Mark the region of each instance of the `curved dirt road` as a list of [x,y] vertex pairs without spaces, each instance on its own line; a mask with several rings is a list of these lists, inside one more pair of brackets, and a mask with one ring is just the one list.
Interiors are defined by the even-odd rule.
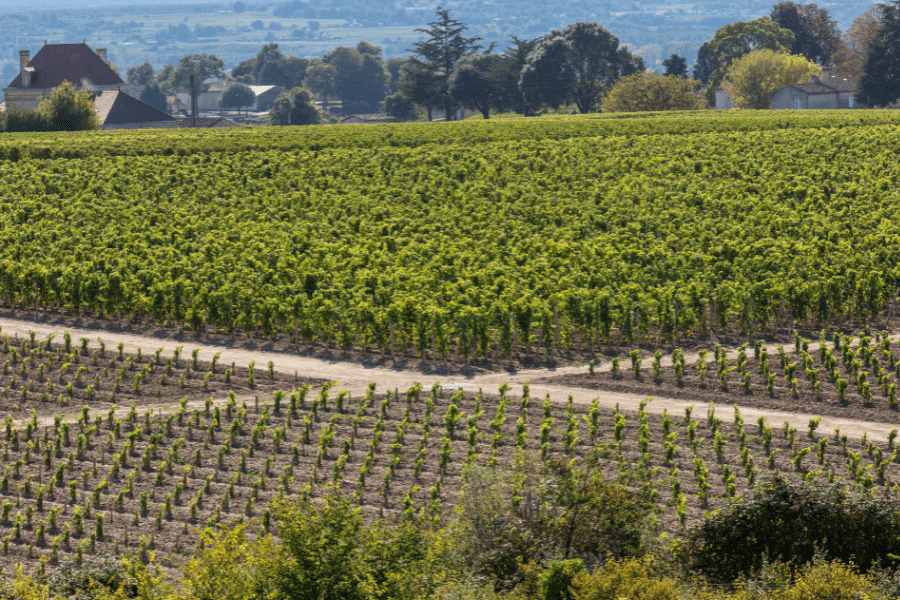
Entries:
[[[220,363],[248,364],[253,360],[261,371],[272,361],[275,369],[283,373],[335,381],[354,395],[363,395],[370,382],[376,382],[379,389],[407,389],[420,382],[426,389],[436,382],[494,393],[502,382],[509,384],[513,392],[525,382],[550,375],[585,372],[588,366],[569,366],[556,369],[531,369],[508,373],[489,373],[443,377],[416,369],[404,368],[372,367],[353,362],[304,357],[284,352],[269,352],[212,344],[200,344],[157,337],[69,327],[68,331],[76,342],[81,338],[89,338],[91,348],[99,348],[98,335],[102,338],[109,351],[121,342],[126,352],[134,353],[139,348],[148,353],[162,347],[165,354],[172,354],[177,347],[184,345],[183,356],[189,356],[193,348],[199,348],[200,360],[210,360],[217,352],[221,352]],[[636,411],[644,396],[624,393],[600,392],[579,388],[567,388],[536,384],[530,386],[532,397],[542,397],[547,393],[553,401],[564,402],[570,394],[574,402],[588,404],[597,398],[602,409],[614,409],[617,403],[622,410]],[[895,426],[876,422],[827,416],[822,416],[819,428],[821,434],[831,436],[835,428],[853,438],[861,438],[866,432],[869,439],[886,442],[888,434]],[[755,423],[759,416],[765,416],[773,429],[787,421],[802,431],[807,428],[809,420],[820,415],[810,413],[739,407],[746,423]],[[28,337],[31,330],[40,340],[55,332],[60,340],[65,330],[55,325],[19,319],[0,318],[1,331],[8,336]],[[706,402],[691,402],[656,396],[648,406],[650,412],[660,414],[665,410],[674,416],[683,415],[686,407],[693,405],[693,418],[705,418],[708,406]],[[733,417],[733,407],[720,403],[718,416],[727,422]],[[685,353],[686,361],[696,361],[697,354]],[[608,370],[611,365],[607,362],[599,370]],[[671,357],[666,355],[664,361],[671,365]],[[818,342],[811,342],[811,349],[818,347]]]

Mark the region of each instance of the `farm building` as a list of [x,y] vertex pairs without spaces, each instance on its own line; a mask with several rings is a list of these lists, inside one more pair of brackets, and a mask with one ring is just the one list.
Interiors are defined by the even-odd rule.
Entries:
[[31,59],[29,50],[19,51],[20,72],[4,90],[7,110],[14,107],[22,109],[36,109],[42,99],[50,96],[52,90],[66,81],[73,83],[77,89],[85,87],[92,91],[118,90],[127,85],[107,63],[106,50],[101,48],[94,52],[84,43],[79,44],[45,44]]
[[358,114],[350,115],[341,119],[341,124],[367,124],[390,123],[394,123],[398,122],[395,118],[379,113],[373,113],[371,114]]
[[[198,95],[197,100],[198,110],[207,112],[223,110],[220,103],[224,92],[235,82],[229,81],[219,81],[210,85],[207,91]],[[279,86],[248,86],[257,96],[256,104],[246,108],[253,112],[269,110],[274,102],[285,90]],[[169,106],[176,108],[185,107],[189,108],[191,104],[190,91],[179,89],[175,93]]]
[[94,104],[102,129],[131,129],[177,127],[179,122],[169,115],[123,92],[115,91],[101,91],[94,94]]
[[819,77],[813,77],[810,83],[789,85],[771,93],[771,109],[842,109],[865,108],[853,100],[853,84],[844,79],[828,78],[824,83]]

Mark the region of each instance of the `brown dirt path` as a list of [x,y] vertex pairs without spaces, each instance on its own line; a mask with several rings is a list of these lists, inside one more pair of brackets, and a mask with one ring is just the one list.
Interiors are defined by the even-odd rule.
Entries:
[[[446,386],[461,386],[494,394],[500,383],[505,382],[516,389],[524,383],[542,377],[587,372],[587,365],[540,369],[527,369],[504,373],[480,373],[444,375],[411,368],[391,368],[338,360],[304,357],[286,352],[268,352],[214,344],[185,342],[166,338],[69,327],[74,341],[83,337],[91,340],[90,347],[99,347],[96,337],[101,336],[108,350],[122,342],[126,352],[133,353],[139,348],[150,353],[161,347],[164,353],[171,354],[179,346],[184,346],[183,356],[189,356],[193,348],[200,348],[199,360],[210,360],[216,352],[221,352],[220,362],[246,366],[254,360],[259,371],[265,371],[270,360],[275,369],[283,373],[334,381],[353,395],[363,395],[370,382],[376,382],[379,389],[407,389],[420,382],[426,388],[439,381]],[[574,387],[563,387],[542,383],[529,386],[533,397],[541,397],[549,393],[551,401],[564,402],[570,394],[574,402],[588,404],[597,398],[602,409],[609,410],[619,406],[622,411],[636,411],[644,395],[597,391]],[[887,435],[895,427],[891,424],[823,415],[819,429],[822,435],[831,435],[836,427],[851,438],[861,438],[866,432],[869,439],[886,442]],[[766,417],[773,428],[787,420],[800,430],[805,430],[810,419],[820,416],[811,413],[739,407],[745,422],[754,423],[760,415]],[[60,340],[65,330],[54,325],[21,319],[0,318],[2,333],[11,336],[27,337],[32,330],[42,339],[55,332]],[[709,404],[702,401],[693,402],[656,396],[647,408],[652,412],[661,413],[666,410],[673,415],[683,415],[686,407],[693,405],[693,418],[704,418]],[[727,421],[733,413],[733,408],[719,404],[717,415]],[[696,362],[697,353],[685,352],[687,362]],[[609,370],[611,360],[605,359],[598,370]],[[663,358],[663,364],[671,365],[671,355]],[[628,368],[629,361],[627,357],[622,360],[623,368]],[[810,342],[810,349],[818,348],[818,342]],[[729,354],[736,354],[736,349],[729,347]],[[776,344],[772,344],[769,351],[774,352]]]

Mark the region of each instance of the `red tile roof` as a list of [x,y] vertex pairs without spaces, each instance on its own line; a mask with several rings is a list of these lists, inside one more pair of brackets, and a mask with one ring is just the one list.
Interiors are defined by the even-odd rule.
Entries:
[[[97,86],[124,85],[124,81],[111,69],[107,63],[84,43],[77,44],[48,44],[43,46],[27,65],[35,70],[31,78],[31,88],[54,88],[66,81],[82,86],[84,79]],[[19,73],[7,87],[11,88],[22,88],[21,73]]]
[[94,101],[100,125],[127,124],[159,122],[175,122],[174,118],[163,112],[123,92],[115,91],[104,91],[97,94]]

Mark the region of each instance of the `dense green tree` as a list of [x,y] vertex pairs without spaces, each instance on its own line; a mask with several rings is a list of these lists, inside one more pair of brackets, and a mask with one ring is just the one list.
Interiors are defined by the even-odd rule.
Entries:
[[744,55],[733,62],[723,85],[725,89],[733,99],[736,107],[750,109],[770,109],[770,97],[773,92],[790,84],[808,83],[813,75],[819,74],[820,70],[816,64],[803,56],[783,53],[763,49]]
[[381,112],[400,121],[408,121],[415,120],[418,115],[417,106],[402,93],[397,93],[387,96],[383,102],[382,108]]
[[501,56],[502,61],[495,70],[496,75],[494,83],[495,91],[493,102],[498,111],[513,111],[527,116],[531,113],[519,86],[519,81],[528,56],[539,44],[540,39],[523,40],[512,35],[510,44]]
[[437,10],[437,20],[429,23],[427,29],[416,29],[416,31],[427,35],[428,39],[416,42],[410,50],[413,56],[408,60],[418,68],[417,75],[428,73],[428,77],[418,77],[408,80],[407,89],[415,85],[422,85],[424,89],[411,93],[410,98],[419,103],[413,96],[420,98],[426,96],[431,97],[435,88],[437,88],[440,103],[448,120],[452,119],[457,107],[449,91],[449,80],[459,60],[464,56],[477,53],[483,47],[476,42],[482,41],[480,37],[465,37],[467,27],[461,22],[451,17],[449,9],[443,9],[439,6]]
[[573,101],[581,113],[592,112],[603,94],[622,77],[644,71],[643,59],[633,55],[624,47],[620,47],[618,38],[597,23],[589,22],[580,22],[569,25],[561,31],[555,30],[543,39],[538,47],[529,55],[527,63],[522,72],[520,86],[528,102],[534,107],[544,104],[556,107],[564,102]]
[[699,49],[697,58],[692,70],[693,78],[704,85],[708,84],[715,69],[715,66],[710,57],[709,42],[705,42]]
[[452,98],[466,109],[479,111],[485,120],[489,118],[490,112],[497,89],[496,83],[498,70],[502,62],[502,57],[492,54],[484,55],[465,55],[457,63],[452,74],[449,79],[449,92]]
[[246,84],[235,83],[227,88],[222,95],[220,102],[221,108],[229,108],[239,110],[243,108],[245,109],[253,105],[256,100],[256,95]]
[[432,121],[433,110],[443,104],[443,99],[440,80],[439,76],[426,65],[420,62],[412,61],[406,61],[402,69],[400,79],[397,84],[400,92],[412,102],[425,108],[427,113],[427,120]]
[[390,57],[385,63],[385,67],[389,75],[389,86],[391,94],[399,92],[398,83],[402,75],[402,68],[405,62],[405,59],[398,57]]
[[377,112],[389,89],[389,76],[380,55],[380,49],[366,43],[362,48],[367,51],[362,52],[357,48],[339,47],[323,56],[323,61],[333,69],[334,77],[334,91],[341,100],[344,112]]
[[799,4],[798,8],[806,20],[809,28],[816,40],[822,52],[819,58],[820,64],[829,65],[834,61],[835,56],[843,46],[842,34],[838,27],[837,21],[832,19],[828,10],[820,8],[814,4]]
[[146,62],[141,65],[129,68],[126,75],[126,80],[130,85],[145,86],[155,81],[155,71],[151,63]]
[[159,110],[164,111],[168,111],[168,104],[166,96],[158,84],[154,81],[145,86],[139,97],[140,100]]
[[686,78],[688,74],[687,59],[676,54],[672,54],[670,57],[663,61],[663,67],[665,68],[664,75],[665,76],[679,77]]
[[174,79],[175,67],[168,63],[156,76],[156,81],[163,91],[171,91],[174,87]]
[[896,567],[900,551],[900,515],[896,500],[881,498],[859,486],[844,481],[831,483],[795,482],[777,476],[757,484],[750,495],[731,504],[726,510],[717,511],[689,530],[681,556],[691,570],[700,572],[714,581],[730,582],[742,574],[750,576],[761,567],[764,559],[771,561],[792,561],[798,567],[812,560],[818,545],[828,559],[852,560],[864,572],[879,566]]
[[860,64],[860,76],[854,92],[854,99],[866,105],[884,107],[900,98],[900,1],[896,0],[892,3],[882,5],[879,27],[869,39]]
[[77,131],[99,129],[100,125],[90,93],[85,87],[76,92],[73,84],[65,80],[60,86],[52,90],[50,97],[41,101],[38,111],[48,122],[51,131]]
[[804,56],[809,60],[815,62],[821,61],[824,53],[805,15],[801,13],[800,8],[795,2],[783,1],[774,5],[771,11],[770,18],[781,27],[790,31],[794,34],[794,41],[789,50],[791,54]]
[[306,125],[317,124],[322,121],[322,116],[313,103],[311,94],[307,90],[297,87],[281,95],[274,103],[269,115],[271,125]]
[[301,85],[306,75],[306,71],[309,61],[292,55],[275,62],[266,62],[260,72],[255,84],[262,85],[277,85],[286,89],[290,89]]
[[709,61],[712,69],[707,90],[707,102],[714,104],[715,89],[722,83],[732,62],[741,56],[757,50],[766,49],[787,53],[794,43],[794,33],[783,28],[769,18],[761,18],[753,21],[732,23],[719,29],[709,44]]
[[327,111],[328,103],[328,97],[336,94],[335,78],[336,76],[334,67],[326,63],[321,58],[312,58],[309,63],[306,70],[306,75],[303,81],[303,87],[322,100],[324,109]]
[[278,44],[273,42],[273,43],[264,44],[261,49],[257,54],[253,63],[251,73],[255,82],[259,83],[261,70],[268,64],[276,64],[285,58],[283,54],[280,50]]
[[610,90],[602,105],[605,112],[632,112],[655,111],[695,110],[702,108],[704,101],[692,92],[696,82],[685,77],[670,75],[663,76],[655,73],[640,73],[624,77]]
[[189,84],[189,78],[192,73],[199,92],[207,89],[209,83],[226,78],[225,62],[213,54],[188,54],[179,59],[179,64],[172,74],[172,85],[176,88],[187,88]]

